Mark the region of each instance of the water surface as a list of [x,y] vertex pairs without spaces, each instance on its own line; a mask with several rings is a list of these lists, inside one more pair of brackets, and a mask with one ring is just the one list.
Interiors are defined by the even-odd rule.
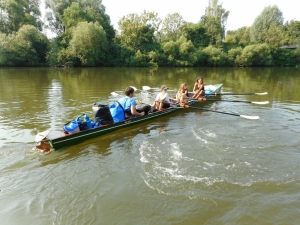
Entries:
[[[300,77],[298,68],[161,68],[157,69],[103,68],[72,68],[68,69],[46,68],[0,68],[0,201],[1,207],[0,212],[1,224],[197,224],[300,224],[300,152],[299,148],[300,120]],[[187,84],[191,90],[197,76],[203,76],[205,84],[223,83],[223,92],[269,92],[266,96],[250,95],[227,95],[221,98],[225,100],[270,101],[269,105],[259,105],[216,101],[197,106],[225,112],[259,116],[260,120],[248,120],[239,117],[190,109],[184,109],[179,112],[74,145],[47,154],[37,150],[34,146],[34,138],[37,133],[51,128],[50,136],[60,135],[64,123],[83,113],[87,113],[92,118],[91,105],[95,102],[110,103],[119,98],[109,94],[114,91],[122,95],[122,90],[131,85],[139,89],[145,86],[157,88],[164,84],[169,87],[170,95],[174,95],[182,82]],[[136,91],[135,97],[151,104],[158,90],[152,88],[147,95]]]

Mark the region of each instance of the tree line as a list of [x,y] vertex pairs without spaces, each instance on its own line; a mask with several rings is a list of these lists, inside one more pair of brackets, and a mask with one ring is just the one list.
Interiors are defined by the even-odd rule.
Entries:
[[[230,12],[224,8],[218,0],[209,0],[203,16],[199,16],[199,23],[187,23],[179,13],[169,14],[162,20],[156,12],[149,12],[145,11],[140,14],[133,13],[123,16],[118,22],[119,30],[115,30],[110,21],[110,17],[106,13],[102,0],[77,0],[73,1],[57,0],[45,0],[46,9],[45,21],[41,21],[40,0],[0,0],[0,66],[115,66],[138,67],[161,66],[185,67],[202,66],[237,66],[241,67],[262,66],[296,66],[300,64],[300,47],[296,48],[300,41],[300,21],[293,20],[285,22],[281,11],[276,5],[265,7],[262,12],[254,21],[251,27],[243,27],[233,31],[226,31],[226,23]],[[56,34],[55,38],[49,39],[42,33],[43,29],[47,29]],[[281,46],[296,45],[295,50],[286,49]]]

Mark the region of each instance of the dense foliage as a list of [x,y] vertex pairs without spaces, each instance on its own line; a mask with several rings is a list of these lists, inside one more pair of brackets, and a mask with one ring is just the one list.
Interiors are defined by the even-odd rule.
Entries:
[[[72,1],[58,0],[45,0],[46,7],[45,22],[42,24],[41,13],[39,8],[40,0],[1,0],[0,5],[0,66],[125,66],[137,67],[160,66],[190,67],[197,66],[237,66],[241,67],[260,66],[296,66],[300,64],[300,51],[299,47],[300,29],[300,22],[295,20],[284,22],[282,13],[277,6],[269,6],[263,9],[262,13],[256,18],[251,27],[243,27],[236,30],[226,32],[226,23],[230,13],[216,0],[209,0],[204,15],[199,15],[199,23],[187,23],[179,13],[169,14],[163,19],[159,18],[158,13],[145,11],[140,14],[131,14],[125,15],[118,21],[118,31],[111,25],[110,18],[106,13],[102,0],[76,0]],[[42,33],[43,29],[51,30],[57,37],[49,39]]]

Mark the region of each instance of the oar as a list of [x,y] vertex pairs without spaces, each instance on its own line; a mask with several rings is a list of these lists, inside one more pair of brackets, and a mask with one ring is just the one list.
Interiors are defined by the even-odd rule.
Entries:
[[129,86],[135,90],[133,91],[139,90],[135,87],[133,86]]
[[111,92],[111,95],[115,96],[119,96],[119,94],[115,92]]
[[[160,88],[152,88],[148,86],[142,86],[142,89],[145,91],[147,91],[151,89],[160,90]],[[178,90],[173,90],[167,89],[170,91],[176,91]]]
[[[118,96],[121,95],[115,92],[111,92],[111,95],[116,96]],[[133,86],[129,86],[135,90],[133,91],[139,90],[135,87]],[[121,92],[120,90],[119,92]]]
[[192,99],[190,100],[206,101],[217,101],[230,102],[234,102],[249,103],[262,105],[266,104],[269,104],[269,101],[263,101],[259,102],[253,101],[237,100],[227,100],[213,99],[200,98],[196,99]]
[[257,116],[253,116],[241,115],[232,113],[217,111],[204,108],[194,107],[188,105],[184,105],[184,108],[191,108],[205,111],[209,111],[223,114],[231,115],[240,117],[248,119],[253,119],[251,120],[259,119],[259,117]]
[[142,104],[149,105],[148,103],[144,103],[141,99],[136,99],[136,101],[138,104]]
[[37,143],[41,141],[45,138],[47,137],[50,132],[50,130],[46,130],[46,131],[41,132],[37,134],[35,138],[35,142]]
[[138,99],[135,101],[139,104],[147,104],[141,101],[143,100],[139,99]]
[[142,89],[146,91],[147,91],[151,89],[160,89],[158,88],[152,88],[148,86],[142,86]]
[[204,95],[266,95],[269,93],[267,92],[263,92],[261,93],[220,93],[206,94]]

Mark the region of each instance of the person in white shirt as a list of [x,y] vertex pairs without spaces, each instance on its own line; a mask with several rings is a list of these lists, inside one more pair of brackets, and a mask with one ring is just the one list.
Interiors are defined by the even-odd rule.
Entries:
[[169,108],[170,106],[170,101],[167,91],[168,89],[169,88],[164,85],[162,85],[161,88],[161,92],[157,95],[153,106],[158,110],[161,111],[163,109]]

